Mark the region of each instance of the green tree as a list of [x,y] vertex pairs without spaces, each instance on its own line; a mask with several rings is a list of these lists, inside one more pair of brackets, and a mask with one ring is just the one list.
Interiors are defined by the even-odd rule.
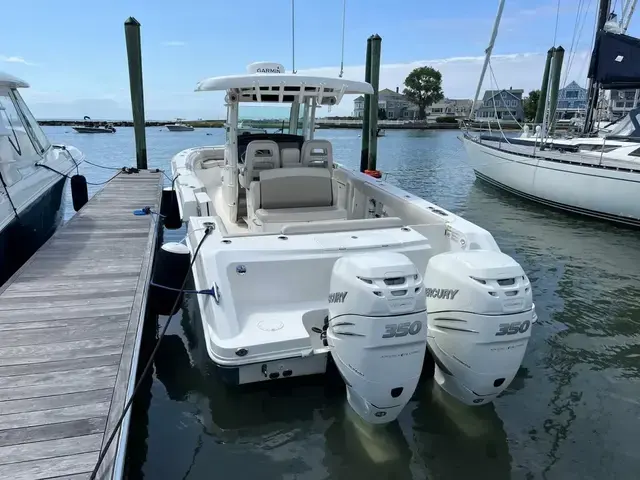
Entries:
[[535,119],[537,108],[538,103],[540,96],[540,90],[534,90],[529,93],[528,97],[524,100],[524,104],[523,106],[525,119],[531,121]]
[[440,72],[434,68],[425,66],[414,69],[406,78],[404,82],[405,87],[403,94],[413,103],[418,106],[419,112],[419,119],[423,120],[426,116],[425,112],[427,107],[440,100],[444,97],[441,84],[442,82],[442,77]]

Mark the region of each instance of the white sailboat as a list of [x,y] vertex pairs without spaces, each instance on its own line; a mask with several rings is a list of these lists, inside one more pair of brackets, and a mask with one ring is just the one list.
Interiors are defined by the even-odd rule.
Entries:
[[[545,136],[546,122],[532,135],[527,126],[519,138],[508,138],[503,135],[473,135],[469,132],[464,132],[463,141],[470,163],[479,179],[515,194],[546,205],[572,212],[632,226],[640,226],[640,155],[640,108],[634,109],[622,120],[598,135],[591,135],[593,120],[593,107],[587,116],[586,136],[579,138],[551,138]],[[624,34],[635,4],[632,0],[624,7],[627,14],[615,28],[608,22],[610,1],[601,0],[598,28],[589,77],[594,85],[589,91],[596,92],[601,88],[640,88],[640,66],[633,60],[640,51],[640,40]],[[485,62],[486,69],[498,28],[504,0],[501,1]],[[590,96],[590,106],[597,104],[597,93]],[[479,91],[484,73],[484,69],[478,87]]]
[[29,86],[25,81],[0,71],[0,285],[6,281],[54,232],[61,219],[63,194],[66,177],[84,158],[81,152],[75,148],[52,145],[26,105],[18,90]]
[[[489,232],[431,203],[374,177],[353,171],[335,162],[332,143],[313,137],[316,107],[339,104],[345,94],[373,94],[371,84],[343,79],[287,74],[281,64],[253,63],[248,74],[205,79],[197,85],[196,91],[224,91],[227,110],[225,145],[187,149],[174,156],[171,163],[181,217],[188,225],[187,245],[192,256],[192,268],[208,354],[230,383],[242,384],[325,373],[330,355],[346,383],[349,404],[366,422],[385,423],[394,420],[413,395],[427,354],[435,357],[437,384],[468,406],[488,404],[510,384],[520,366],[536,317],[529,282],[520,265],[501,251]],[[261,104],[285,106],[290,112],[287,133],[239,135],[238,122],[244,107]]]

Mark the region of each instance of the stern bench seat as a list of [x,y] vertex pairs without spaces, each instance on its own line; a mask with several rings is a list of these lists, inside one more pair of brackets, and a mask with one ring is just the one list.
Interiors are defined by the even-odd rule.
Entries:
[[265,231],[279,231],[285,225],[290,223],[335,220],[347,220],[347,211],[337,207],[334,200],[333,183],[330,170],[325,168],[302,168],[290,167],[261,171],[259,175],[260,180],[252,182],[248,191],[247,204],[250,222],[250,228]]

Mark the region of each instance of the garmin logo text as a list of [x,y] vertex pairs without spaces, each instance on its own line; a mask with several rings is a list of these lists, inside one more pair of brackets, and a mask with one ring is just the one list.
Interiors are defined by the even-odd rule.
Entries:
[[448,300],[453,300],[459,291],[457,288],[456,290],[450,289],[430,288],[426,288],[425,291],[426,297],[431,298],[436,298]]
[[344,301],[346,297],[348,292],[337,292],[333,293],[330,293],[328,299],[329,303],[344,303]]
[[257,71],[259,73],[281,73],[281,71],[279,67],[275,68],[258,68]]

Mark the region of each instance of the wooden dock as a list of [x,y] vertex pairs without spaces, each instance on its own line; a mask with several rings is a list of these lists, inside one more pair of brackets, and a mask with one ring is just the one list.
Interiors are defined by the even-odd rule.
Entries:
[[[147,206],[159,211],[162,186],[162,173],[142,171],[134,174],[119,174],[98,193],[31,258],[0,290],[0,480],[29,480],[55,478],[76,479],[89,478],[103,446],[117,421],[132,390],[136,371],[146,300],[158,229],[156,215],[135,216],[132,211]],[[120,479],[123,473],[129,419],[126,418],[104,461],[97,479]]]

